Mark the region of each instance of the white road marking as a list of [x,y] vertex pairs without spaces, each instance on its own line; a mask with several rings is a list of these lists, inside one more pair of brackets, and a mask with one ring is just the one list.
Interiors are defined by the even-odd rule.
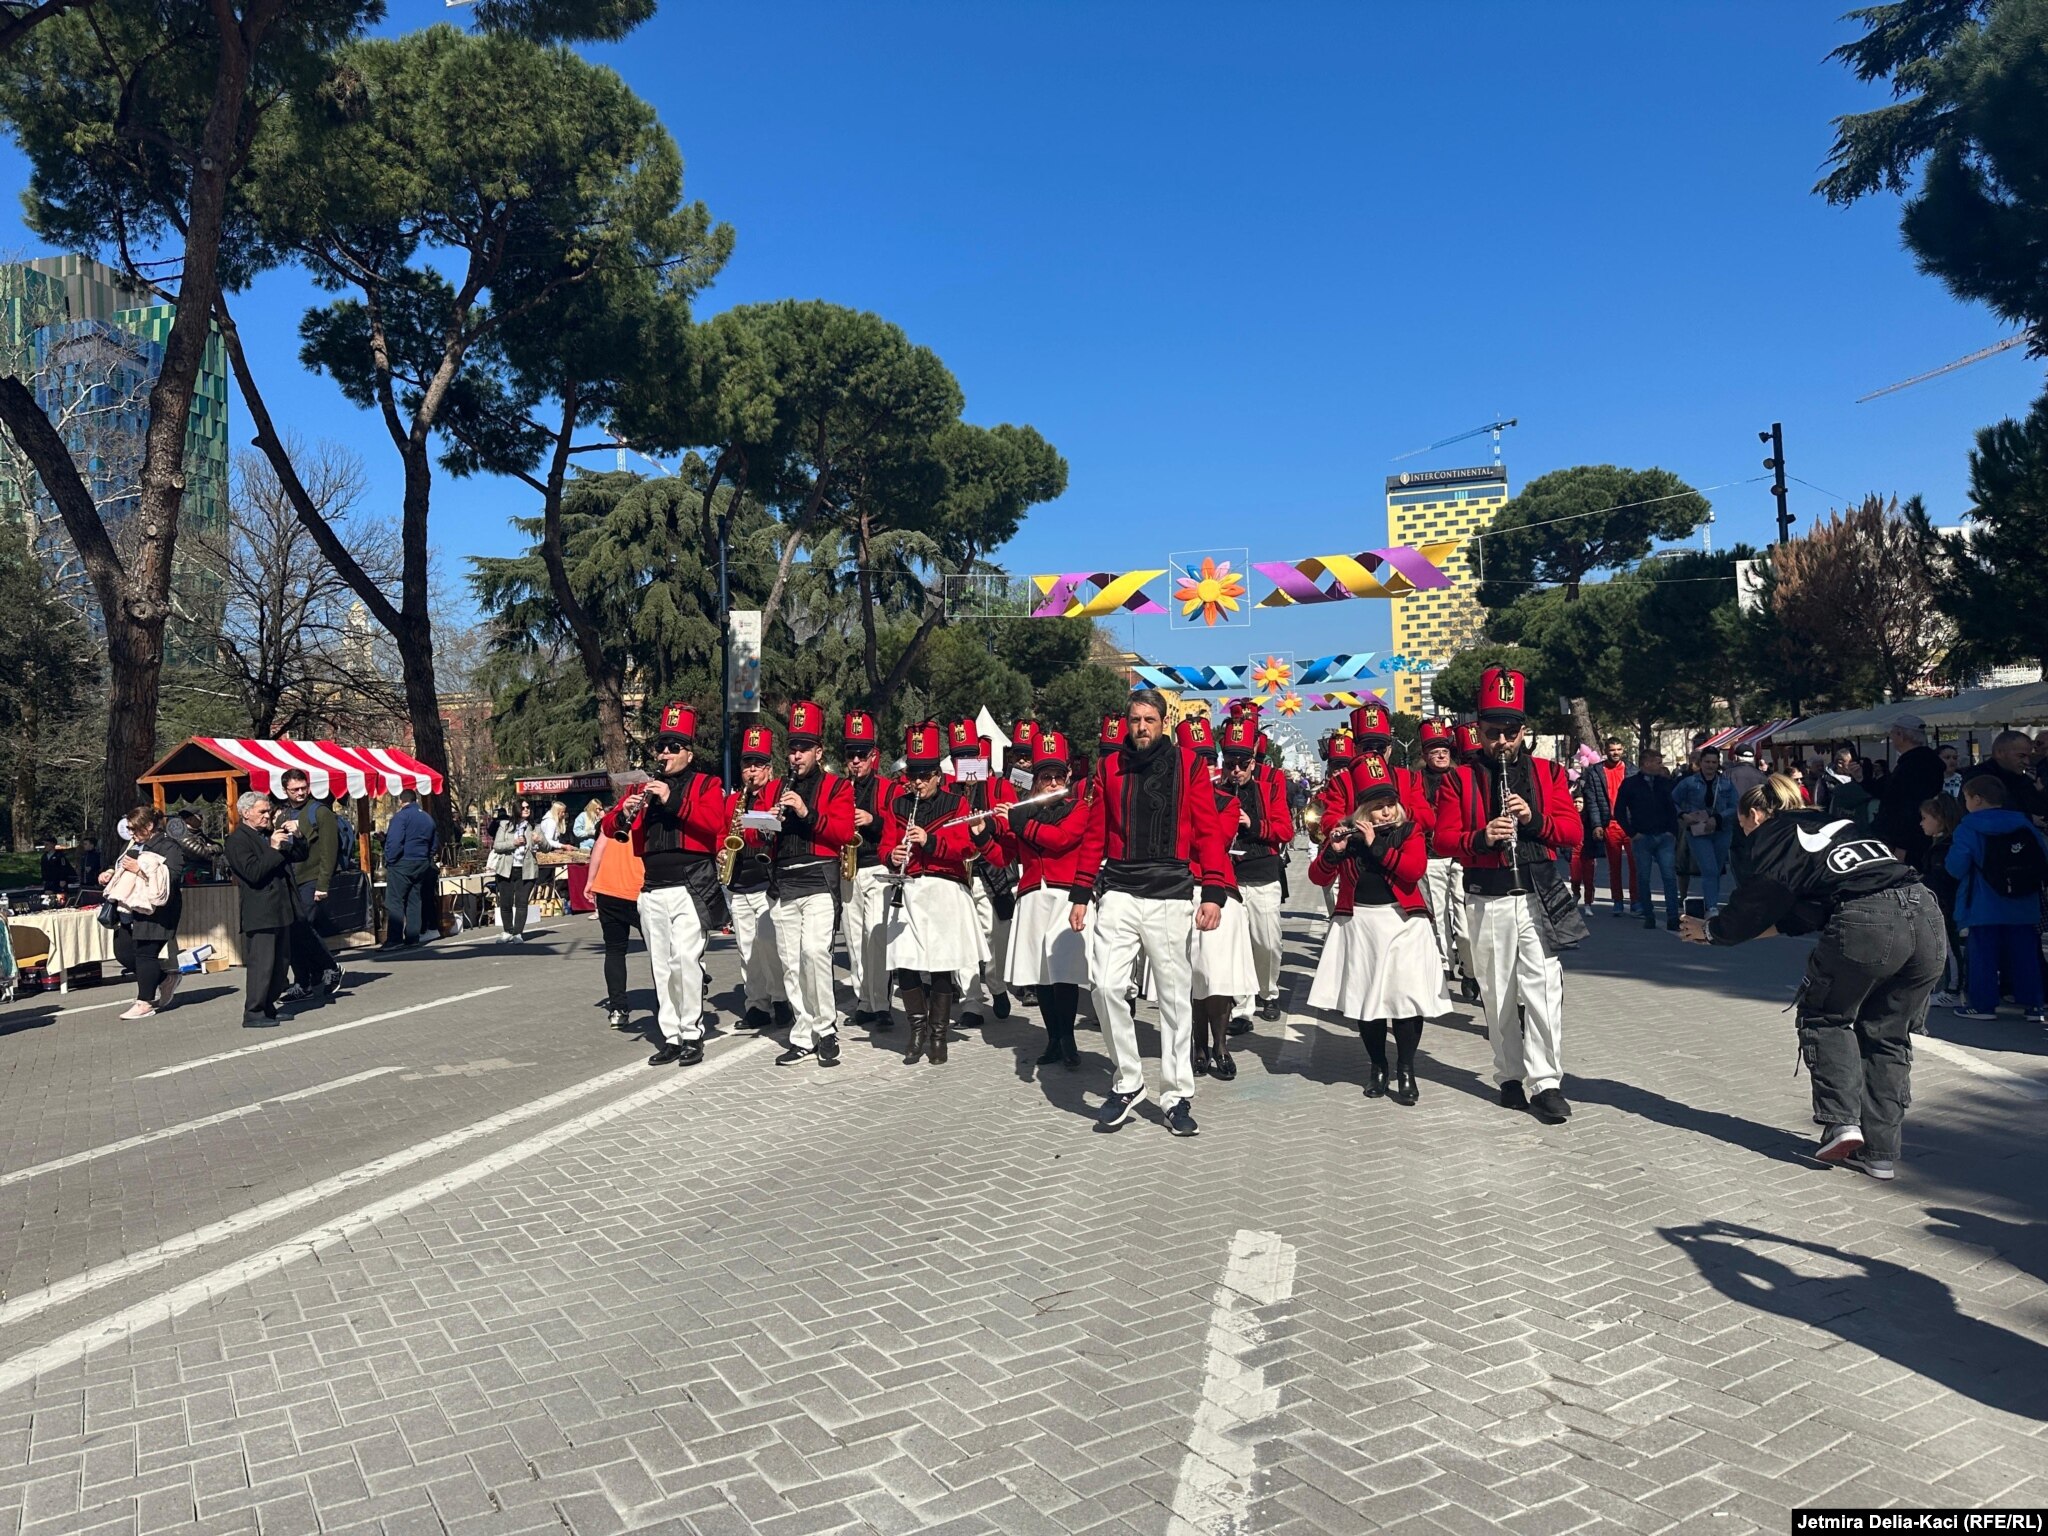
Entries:
[[347,1192],[473,1140],[487,1136],[581,1098],[649,1072],[644,1062],[639,1060],[486,1119],[386,1155],[222,1219],[12,1299],[0,1306],[0,1336],[10,1325],[104,1287],[163,1266],[167,1262],[244,1233],[297,1210]]
[[1292,1296],[1297,1251],[1274,1233],[1240,1230],[1233,1239],[1222,1282],[1215,1293],[1207,1336],[1203,1392],[1172,1501],[1169,1536],[1217,1536],[1244,1531],[1257,1466],[1257,1444],[1248,1437],[1256,1423],[1278,1411],[1279,1388],[1266,1385],[1264,1369],[1245,1360],[1266,1338],[1256,1309],[1273,1306]]
[[188,1132],[221,1124],[259,1112],[269,1106],[299,1101],[401,1070],[395,1064],[375,1068],[196,1119],[169,1125],[0,1175],[0,1187],[102,1158]]
[[130,998],[123,998],[108,1002],[58,1009],[51,1017],[58,1018],[95,1011],[99,1011],[131,1004],[136,999]]
[[[258,1276],[327,1249],[367,1228],[465,1187],[713,1075],[748,1053],[749,1040],[742,1040],[697,1068],[659,1072],[652,1084],[461,1167],[364,1206],[261,1251],[116,1312],[0,1362],[0,1393],[48,1371],[81,1360],[142,1330],[177,1317]],[[464,1130],[422,1145],[440,1150],[507,1123],[635,1073],[646,1075],[649,1069],[637,1063]]]
[[1929,1035],[1919,1035],[1913,1040],[1916,1052],[1923,1051],[1976,1076],[2036,1100],[2048,1099],[2048,1081],[1987,1060],[1959,1044]]
[[246,1046],[205,1056],[139,1075],[138,1081],[162,1078],[244,1056],[294,1045],[310,1040],[481,997],[509,989],[510,983],[482,988],[312,1030],[265,1040]]

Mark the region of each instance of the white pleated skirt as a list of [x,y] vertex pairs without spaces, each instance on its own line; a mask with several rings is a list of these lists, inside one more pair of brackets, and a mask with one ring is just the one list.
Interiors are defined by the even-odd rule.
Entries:
[[1191,943],[1191,996],[1196,999],[1218,996],[1239,996],[1257,993],[1257,983],[1247,911],[1243,902],[1235,898],[1223,901],[1218,926],[1212,930],[1193,929]]
[[888,968],[933,973],[953,971],[966,984],[990,956],[968,887],[938,876],[918,876],[905,882],[903,905],[889,908],[885,927]]
[[1405,916],[1397,905],[1358,906],[1350,916],[1335,919],[1310,994],[1311,1006],[1335,1011],[1347,1018],[1361,1020],[1436,1016],[1450,1010],[1432,927],[1425,915]]
[[1089,985],[1087,935],[1073,931],[1070,925],[1071,899],[1065,888],[1041,886],[1018,897],[1009,923],[1007,956],[1003,974],[1011,987],[1030,987],[1065,983],[1085,987]]

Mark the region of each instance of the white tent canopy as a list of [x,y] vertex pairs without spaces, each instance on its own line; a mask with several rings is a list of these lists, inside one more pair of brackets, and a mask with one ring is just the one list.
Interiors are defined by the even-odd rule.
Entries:
[[2048,681],[1971,690],[1956,695],[1903,700],[1875,706],[1812,716],[1775,733],[1774,740],[1805,743],[1863,739],[1886,734],[1895,718],[1908,714],[1918,715],[1929,728],[1942,732],[1975,731],[2012,726],[2048,724]]

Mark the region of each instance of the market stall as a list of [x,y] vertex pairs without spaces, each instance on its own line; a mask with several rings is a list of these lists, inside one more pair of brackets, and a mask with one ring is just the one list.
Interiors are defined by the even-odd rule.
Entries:
[[[521,798],[536,802],[563,801],[567,806],[571,824],[582,803],[595,797],[608,807],[648,776],[642,772],[613,774],[602,770],[560,775],[540,775],[514,778],[514,791]],[[561,891],[536,892],[536,909],[546,912],[551,902],[561,902],[569,912],[586,913],[595,909],[585,890],[589,871],[588,852],[567,846],[557,853],[540,855],[544,884],[551,887],[556,870],[560,869]]]

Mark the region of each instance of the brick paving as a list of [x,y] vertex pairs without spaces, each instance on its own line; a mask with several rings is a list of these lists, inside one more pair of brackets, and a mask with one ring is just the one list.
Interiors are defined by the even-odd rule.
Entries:
[[[1799,1504],[2048,1504],[2048,1222],[2037,1171],[2044,1039],[2011,1020],[1966,1040],[1983,1073],[1923,1054],[1900,1180],[1890,1188],[1806,1162],[1807,1101],[1783,1007],[1802,952],[1790,941],[1708,953],[1601,915],[1568,984],[1569,1126],[1550,1129],[1494,1105],[1484,1035],[1467,1008],[1427,1030],[1419,1106],[1364,1101],[1356,1038],[1297,1014],[1298,1046],[1262,1024],[1233,1084],[1202,1085],[1199,1139],[1175,1141],[1151,1118],[1104,1137],[1088,1118],[1108,1078],[1099,1036],[1084,1032],[1081,1072],[1033,1066],[1042,1038],[1028,1010],[957,1042],[947,1067],[901,1065],[902,1031],[850,1043],[842,1068],[773,1070],[765,1043],[727,1036],[712,1051],[743,1055],[702,1082],[253,1280],[0,1396],[0,1531],[667,1532],[1408,1532],[1779,1531]],[[351,1001],[360,1014],[517,975],[515,991],[142,1085],[134,1073],[230,1045],[226,1000],[160,1021],[180,1033],[114,1054],[104,1012],[0,1037],[8,1127],[1,1170],[391,1060],[409,1072],[151,1148],[0,1190],[15,1285],[40,1283],[627,1062],[638,1046],[602,1029],[588,924],[563,929],[553,956],[433,956]],[[1214,1296],[1236,1233],[1275,1233],[1298,1258],[1290,1297],[1259,1309],[1244,1355],[1278,1406],[1244,1429],[1258,1466],[1230,1516],[1192,1525],[1170,1514],[1202,1396]],[[297,1218],[9,1331],[5,1356],[300,1230]],[[1292,913],[1291,986],[1305,995],[1311,916]]]

